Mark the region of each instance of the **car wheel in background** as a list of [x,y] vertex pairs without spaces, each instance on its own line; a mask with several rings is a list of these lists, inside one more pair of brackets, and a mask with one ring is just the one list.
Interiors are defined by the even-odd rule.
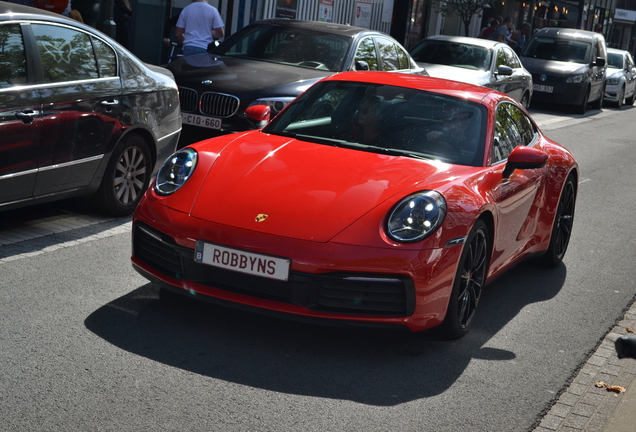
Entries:
[[625,99],[625,104],[629,106],[632,106],[634,103],[635,98],[636,94],[636,88],[635,90],[631,96]]
[[564,186],[554,220],[549,246],[543,258],[546,265],[551,266],[556,266],[561,263],[566,252],[571,234],[575,208],[576,190],[574,178],[571,174],[566,181]]
[[625,89],[623,85],[620,90],[618,96],[618,98],[616,104],[619,109],[622,108],[624,102],[625,96]]
[[526,91],[523,96],[520,102],[523,107],[527,109],[528,109],[530,105],[530,100],[529,95]]
[[122,139],[116,147],[112,154],[111,159],[107,167],[99,189],[93,197],[93,203],[99,209],[114,216],[124,216],[132,213],[143,195],[149,184],[152,168],[152,162],[148,146],[143,138],[136,134],[129,134]]
[[472,326],[475,313],[479,303],[486,280],[490,249],[488,229],[486,225],[482,220],[478,220],[468,236],[461,255],[445,319],[440,329],[444,338],[449,339],[457,339],[465,335]]
[[587,109],[587,102],[589,97],[590,91],[589,87],[585,93],[582,103],[576,107],[576,112],[580,114],[585,114],[585,113]]

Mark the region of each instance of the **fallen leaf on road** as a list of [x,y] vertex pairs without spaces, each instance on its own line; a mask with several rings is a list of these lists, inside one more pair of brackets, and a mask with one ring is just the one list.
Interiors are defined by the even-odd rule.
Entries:
[[616,385],[610,385],[605,383],[601,381],[595,383],[595,387],[601,388],[603,387],[607,389],[607,391],[612,391],[616,393],[621,393],[626,391],[626,388],[622,386]]
[[633,333],[634,331],[634,329],[630,327],[625,327],[626,331],[630,333]]

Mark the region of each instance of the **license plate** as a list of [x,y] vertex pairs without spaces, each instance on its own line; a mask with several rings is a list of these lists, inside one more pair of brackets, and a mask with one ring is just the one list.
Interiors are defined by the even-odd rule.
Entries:
[[536,85],[533,85],[533,90],[535,91],[551,93],[553,92],[553,86],[538,85],[534,84]]
[[283,258],[249,252],[237,249],[222,246],[198,240],[196,244],[194,261],[200,263],[239,272],[278,280],[288,281],[289,275],[291,260]]
[[213,129],[220,130],[222,125],[222,120],[217,118],[193,114],[182,113],[182,122],[185,124]]

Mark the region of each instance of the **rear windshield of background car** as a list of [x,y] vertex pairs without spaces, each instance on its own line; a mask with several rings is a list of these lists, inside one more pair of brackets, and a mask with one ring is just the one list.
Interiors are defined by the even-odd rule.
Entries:
[[522,56],[540,59],[547,60],[585,64],[589,62],[589,57],[591,50],[591,44],[583,42],[538,37],[532,39],[524,50]]
[[461,165],[481,166],[485,139],[487,109],[483,105],[458,98],[410,88],[378,84],[343,81],[328,81],[314,85],[276,117],[262,132],[278,134],[316,143],[356,149],[377,153],[441,161]]
[[314,69],[336,72],[342,70],[344,62],[350,42],[348,38],[326,33],[309,31],[302,29],[282,26],[262,25],[248,27],[234,35],[214,50],[215,54],[261,60]]
[[444,41],[427,40],[416,46],[410,54],[416,62],[445,65],[475,70],[488,70],[491,62],[491,51],[483,47]]

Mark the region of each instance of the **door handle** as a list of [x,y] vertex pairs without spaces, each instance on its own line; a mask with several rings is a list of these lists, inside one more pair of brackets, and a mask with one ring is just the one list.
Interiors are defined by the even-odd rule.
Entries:
[[119,101],[115,99],[113,100],[106,100],[101,102],[101,105],[104,106],[114,106],[119,104]]
[[25,124],[31,124],[36,116],[37,116],[41,113],[37,110],[27,110],[29,111],[25,111],[17,112],[15,115],[16,118],[20,120]]

